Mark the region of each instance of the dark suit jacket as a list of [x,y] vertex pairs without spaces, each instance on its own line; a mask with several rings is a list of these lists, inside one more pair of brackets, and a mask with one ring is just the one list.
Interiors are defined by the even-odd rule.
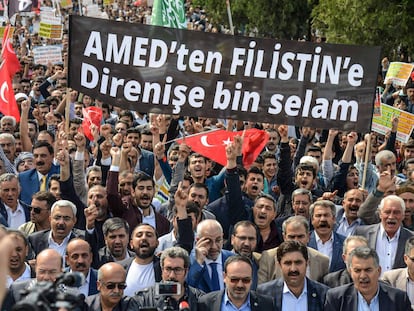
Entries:
[[[333,232],[334,238],[333,248],[332,253],[332,258],[330,258],[330,261],[329,272],[332,272],[347,268],[342,258],[343,244],[345,237],[336,233],[337,232]],[[317,250],[318,250],[317,245],[316,239],[314,230],[312,231],[308,245],[308,246]]]
[[[94,295],[98,293],[99,292],[97,288],[97,287],[98,271],[92,268],[90,268],[90,273],[89,271],[90,276],[88,294],[88,296]],[[64,272],[68,272],[71,270],[68,268],[64,270],[66,271]]]
[[[353,311],[358,310],[358,304],[357,291],[352,283],[339,287],[330,289],[326,296],[325,311]],[[379,310],[382,311],[398,310],[411,311],[411,304],[406,293],[398,289],[393,288],[379,282]]]
[[[399,237],[397,249],[395,256],[394,263],[392,269],[401,268],[407,267],[403,258],[404,254],[405,244],[408,239],[413,236],[414,233],[411,231],[402,227],[401,228],[400,235]],[[376,249],[376,243],[381,224],[379,223],[377,224],[364,226],[360,226],[356,228],[354,235],[360,235],[366,237],[368,241],[368,246],[373,249]]]
[[[197,288],[207,293],[212,291],[212,287],[211,280],[208,270],[205,263],[201,266],[196,260],[195,255],[195,251],[193,251],[190,256],[191,263],[189,271],[187,277],[187,281],[190,286]],[[235,255],[235,254],[227,250],[221,250],[222,258],[222,263],[224,267],[224,263],[228,257]]]
[[[27,171],[19,173],[18,177],[21,188],[20,197],[18,198],[28,205],[31,204],[32,195],[40,190],[40,184],[37,171],[36,169],[32,169]],[[60,170],[60,167],[52,164],[52,166],[48,173],[47,178],[47,183],[48,183],[51,175],[55,174],[59,174]]]
[[[48,230],[43,230],[32,234],[28,237],[31,254],[29,254],[29,258],[34,258],[43,250],[49,248],[48,242],[48,238],[50,231],[50,229],[46,229]],[[70,240],[77,237],[84,238],[85,236],[85,232],[81,230],[75,229],[73,229],[70,236]]]
[[[124,296],[120,301],[113,309],[113,311],[116,311],[139,310],[138,306],[134,300],[129,297]],[[86,296],[85,303],[87,304],[88,308],[89,311],[102,311],[101,302],[100,303],[101,298],[99,292],[98,294],[87,297]]]
[[343,269],[338,271],[337,271],[327,274],[323,279],[323,283],[331,288],[332,288],[348,284],[353,282],[351,277],[347,269]]
[[[308,311],[323,311],[323,309],[326,293],[329,288],[323,284],[313,281],[306,277],[307,283],[307,293]],[[275,280],[259,285],[257,289],[258,293],[270,296],[275,298],[275,311],[282,311],[283,295],[283,290],[284,282],[283,277]]]
[[[222,302],[224,295],[224,289],[219,291],[215,291],[202,296],[199,298],[198,307],[198,311],[220,311]],[[268,311],[274,310],[273,298],[268,296],[259,294],[254,291],[250,291],[250,301],[251,311],[267,310]]]
[[[1,200],[0,202],[0,215],[2,216],[0,222],[1,223],[8,227],[8,216],[6,208],[3,202]],[[26,222],[30,221],[30,214],[29,205],[19,200],[19,202],[23,208],[24,210]],[[2,221],[1,221],[4,217],[5,223]]]
[[21,292],[21,291],[33,286],[35,286],[36,282],[37,282],[35,278],[33,278],[34,279],[20,281],[12,283],[7,293],[3,303],[2,308],[1,310],[5,310],[10,311],[16,302],[20,301],[22,297]]
[[[96,269],[98,269],[104,264],[108,262],[114,262],[115,260],[113,256],[110,252],[108,248],[105,246],[98,250],[98,252],[94,252],[93,256],[93,260],[92,267]],[[127,249],[126,251],[127,251],[130,257],[134,257],[135,253]]]

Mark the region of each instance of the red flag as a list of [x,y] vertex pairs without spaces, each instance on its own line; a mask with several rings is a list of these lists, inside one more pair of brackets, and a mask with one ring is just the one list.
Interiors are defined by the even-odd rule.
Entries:
[[9,116],[13,116],[18,123],[20,120],[20,115],[12,86],[10,73],[8,72],[8,68],[3,60],[0,66],[0,111],[5,115]]
[[15,73],[17,73],[21,68],[20,63],[16,55],[10,40],[10,38],[9,40],[11,28],[10,24],[8,24],[5,29],[4,31],[2,52],[1,53],[3,62],[4,62],[8,69],[8,71],[11,77],[13,77]]
[[98,129],[101,123],[102,115],[102,111],[99,107],[91,106],[82,110],[83,112],[83,117],[82,128],[85,136],[91,141],[93,141],[94,137],[93,136],[90,128],[93,123]]
[[[266,131],[255,129],[248,129],[248,130],[236,132],[231,132],[223,130],[216,130],[205,132],[190,136],[185,138],[185,143],[192,148],[192,150],[224,166],[226,165],[226,154],[225,150],[226,146],[234,140],[234,136],[244,136],[242,149],[243,159],[243,164],[247,169],[251,165],[260,153],[266,144],[269,138],[269,137]],[[181,144],[184,139],[180,139],[176,141]]]

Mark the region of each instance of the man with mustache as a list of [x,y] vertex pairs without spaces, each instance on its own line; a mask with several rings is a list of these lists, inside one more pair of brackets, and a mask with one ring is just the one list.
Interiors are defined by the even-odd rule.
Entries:
[[219,222],[212,219],[206,219],[197,225],[196,244],[191,254],[191,263],[187,278],[189,285],[197,288],[205,292],[209,292],[222,289],[224,288],[223,279],[223,273],[222,275],[225,260],[234,254],[231,252],[223,249],[223,231]]
[[329,272],[337,271],[346,268],[341,256],[343,244],[345,237],[339,234],[334,231],[335,223],[335,219],[336,208],[334,203],[328,200],[320,200],[312,204],[310,208],[310,214],[312,223],[314,230],[311,234],[308,246],[313,248],[330,258]]
[[126,287],[126,272],[120,264],[112,262],[110,262],[103,265],[98,271],[98,275],[97,288],[100,293],[87,297],[85,301],[88,306],[88,310],[92,311],[113,310],[138,310],[138,308],[134,302],[130,297],[124,296],[124,291]]
[[138,295],[134,297],[140,307],[155,307],[159,310],[179,310],[179,305],[184,301],[188,303],[190,311],[197,311],[197,302],[199,298],[203,293],[203,292],[187,284],[186,279],[190,263],[190,258],[186,250],[180,247],[171,247],[164,250],[160,260],[162,272],[162,279],[161,283],[166,282],[174,282],[179,283],[181,289],[179,294],[170,296],[168,302],[165,300],[166,296],[159,295],[155,295],[155,286],[151,287],[139,293]]
[[97,271],[91,268],[92,258],[92,250],[88,242],[79,238],[71,239],[66,248],[66,262],[69,267],[69,272],[78,272],[82,273],[85,277],[85,282],[78,289],[85,297],[96,294],[98,292],[96,283],[97,279]]
[[342,204],[343,208],[338,211],[337,216],[337,227],[336,232],[341,235],[347,237],[353,234],[357,227],[364,224],[362,219],[358,218],[357,214],[360,207],[364,200],[364,196],[362,192],[358,189],[351,189],[346,192],[343,199]]
[[19,174],[19,181],[21,188],[20,196],[19,197],[24,203],[29,204],[31,203],[32,195],[40,190],[44,191],[48,190],[47,187],[50,177],[54,174],[59,174],[59,167],[53,164],[54,152],[53,146],[46,142],[40,141],[33,146],[34,163],[35,167],[34,168]]
[[368,247],[358,247],[351,252],[348,258],[348,264],[353,283],[346,285],[330,289],[326,295],[325,307],[324,311],[343,311],[366,310],[376,310],[380,311],[395,310],[412,310],[409,298],[405,292],[399,289],[387,285],[379,280],[381,272],[378,255],[374,250]]
[[264,294],[275,298],[275,310],[299,310],[322,311],[326,294],[328,287],[322,284],[312,280],[306,277],[306,271],[308,263],[308,251],[306,246],[299,242],[295,241],[285,241],[277,248],[277,260],[281,268],[283,277],[260,285],[258,286],[257,293]]
[[135,253],[135,257],[128,258],[119,262],[124,267],[127,272],[126,282],[127,288],[124,293],[127,296],[133,296],[141,290],[147,287],[152,286],[157,282],[161,281],[161,269],[159,257],[155,256],[155,251],[158,245],[158,236],[154,227],[148,224],[142,223],[135,227],[132,233],[130,241],[130,246]]
[[413,232],[403,227],[402,222],[404,218],[405,208],[405,204],[403,199],[395,195],[390,195],[382,199],[378,208],[381,222],[380,223],[371,225],[358,227],[355,231],[355,235],[361,235],[367,238],[369,247],[376,250],[380,259],[379,262],[382,273],[392,269],[407,267],[404,261],[404,249],[406,241],[413,235]]
[[260,257],[259,253],[255,252],[257,244],[257,240],[258,232],[256,226],[252,222],[245,220],[247,221],[241,221],[235,224],[233,232],[231,238],[231,244],[233,248],[233,252],[239,255],[246,256],[251,260],[252,264],[252,276],[251,289],[255,290],[257,286],[258,282],[258,273]]
[[249,310],[253,311],[264,310],[274,310],[274,306],[272,297],[261,295],[251,290],[253,271],[251,261],[244,256],[236,255],[228,258],[224,265],[224,282],[226,285],[226,289],[219,291],[212,292],[201,297],[199,300],[198,310],[201,311],[214,310],[218,311],[233,310]]

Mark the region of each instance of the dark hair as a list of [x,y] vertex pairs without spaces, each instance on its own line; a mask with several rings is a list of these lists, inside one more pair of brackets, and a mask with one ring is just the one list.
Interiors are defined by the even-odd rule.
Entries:
[[255,205],[258,200],[263,198],[271,201],[275,212],[276,210],[276,201],[270,194],[264,193],[262,193],[258,195],[255,200]]
[[151,180],[152,182],[153,187],[155,187],[155,182],[153,178],[147,174],[143,172],[141,172],[134,175],[133,184],[133,188],[135,189],[138,183],[142,181],[146,181]]
[[264,162],[267,159],[272,159],[277,160],[276,157],[277,156],[273,153],[269,151],[266,151],[261,154],[261,155],[263,159]]
[[107,236],[109,233],[119,229],[125,228],[127,234],[129,235],[129,225],[127,221],[122,218],[116,217],[111,217],[113,218],[108,218],[104,223],[102,227],[102,231],[104,236]]
[[132,231],[132,235],[134,235],[135,231],[139,228],[144,226],[148,226],[151,227],[154,232],[157,239],[158,239],[158,233],[155,228],[151,225],[147,223],[141,223],[137,225],[136,225]]
[[278,246],[277,253],[276,258],[277,256],[277,261],[280,263],[282,259],[287,253],[296,252],[300,252],[303,256],[306,262],[307,260],[308,262],[308,253],[307,246],[306,246],[299,242],[298,241],[290,240],[291,241],[286,241],[282,243]]
[[301,163],[296,167],[295,176],[300,172],[298,171],[311,171],[313,175],[314,178],[316,178],[316,171],[315,167],[311,165],[308,163]]
[[164,262],[167,257],[174,258],[179,258],[183,259],[184,263],[184,267],[185,269],[189,268],[190,264],[190,258],[187,251],[184,249],[180,247],[176,246],[177,247],[171,247],[164,250],[163,251],[161,255],[160,262],[161,268],[164,268]]
[[20,237],[24,242],[25,246],[28,246],[29,244],[28,238],[27,237],[25,233],[20,230],[9,228],[7,228],[7,235],[14,235]]
[[[37,192],[32,195],[32,199],[35,199],[39,201],[46,201],[47,206],[50,211],[51,206],[56,202],[56,200],[55,196],[51,193],[47,191],[40,191],[38,192]],[[50,184],[50,179],[49,182]]]
[[[187,214],[194,213],[197,220],[198,219],[199,219],[200,214],[200,210],[197,204],[191,201],[188,201],[186,205],[186,210]],[[177,209],[175,206],[173,211],[175,216],[177,213]]]
[[241,255],[234,255],[227,258],[224,264],[224,272],[227,273],[227,266],[234,262],[243,262],[249,265],[251,268],[252,274],[253,272],[253,265],[251,261],[248,257]]
[[208,199],[209,195],[209,190],[207,186],[203,183],[194,183],[189,187],[189,191],[194,188],[203,189],[206,191],[206,196]]
[[39,141],[35,143],[33,147],[33,152],[36,149],[40,148],[45,147],[48,149],[49,154],[54,154],[54,150],[53,146],[48,143],[48,142],[43,141]]
[[249,176],[251,174],[258,174],[262,176],[264,180],[265,177],[263,171],[261,170],[257,167],[254,166],[252,167],[248,170],[247,176]]

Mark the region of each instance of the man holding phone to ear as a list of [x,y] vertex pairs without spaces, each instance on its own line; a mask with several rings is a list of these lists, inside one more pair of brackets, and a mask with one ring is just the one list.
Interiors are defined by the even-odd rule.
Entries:
[[192,287],[185,282],[190,264],[190,258],[186,250],[180,247],[171,247],[164,250],[162,253],[160,261],[162,273],[162,281],[154,286],[140,292],[133,298],[141,308],[155,308],[158,310],[167,310],[167,307],[172,310],[177,310],[182,309],[184,304],[191,311],[196,311],[198,298],[199,297],[204,294],[202,291]]

